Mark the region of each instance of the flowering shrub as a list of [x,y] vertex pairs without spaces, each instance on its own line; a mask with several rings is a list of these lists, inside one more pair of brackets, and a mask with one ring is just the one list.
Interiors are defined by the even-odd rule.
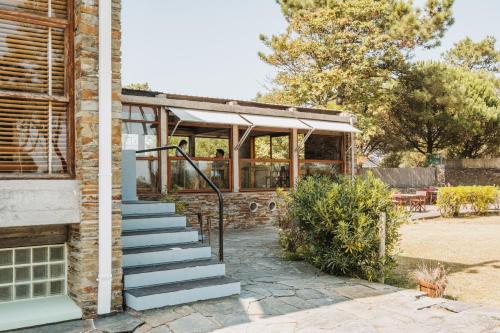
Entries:
[[[287,257],[306,260],[322,270],[329,273],[346,275],[373,280],[388,272],[395,264],[393,255],[399,238],[398,227],[409,218],[407,213],[392,204],[390,191],[386,185],[370,174],[365,177],[357,177],[353,181],[342,176],[336,182],[327,177],[308,177],[299,181],[295,189],[287,194],[281,192],[281,209],[286,211],[285,215],[280,216],[278,223],[281,229],[279,242]],[[386,213],[386,256],[381,258],[379,254],[381,214]]]

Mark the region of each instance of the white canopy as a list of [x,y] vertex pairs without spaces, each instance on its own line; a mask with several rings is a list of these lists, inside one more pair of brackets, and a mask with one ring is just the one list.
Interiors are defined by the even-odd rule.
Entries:
[[361,131],[357,129],[348,123],[335,122],[315,120],[307,120],[305,119],[301,121],[303,122],[316,130],[333,131],[338,132],[361,133]]
[[270,116],[252,115],[245,114],[240,116],[244,118],[249,122],[258,127],[271,127],[276,128],[299,129],[303,129],[308,130],[311,128],[299,120],[295,118]]
[[215,124],[233,125],[250,126],[251,124],[237,114],[229,112],[220,112],[200,110],[189,109],[185,109],[169,107],[169,110],[173,112],[181,121]]

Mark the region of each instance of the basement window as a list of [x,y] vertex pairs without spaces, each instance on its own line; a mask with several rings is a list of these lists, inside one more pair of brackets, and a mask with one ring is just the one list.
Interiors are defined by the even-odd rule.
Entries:
[[66,269],[67,265],[66,248],[64,244],[59,245],[43,246],[0,249],[0,303],[45,297],[66,295]]

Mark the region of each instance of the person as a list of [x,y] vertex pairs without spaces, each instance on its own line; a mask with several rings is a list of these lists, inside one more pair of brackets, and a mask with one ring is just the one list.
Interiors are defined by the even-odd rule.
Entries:
[[[187,141],[183,139],[179,142],[179,148],[183,151],[188,155],[189,155],[187,151],[186,152],[187,145]],[[179,157],[183,155],[178,151],[176,149],[176,156]]]
[[[225,173],[226,165],[225,161],[223,161],[217,160],[213,162],[213,166],[212,179],[217,186],[221,188],[226,188],[228,184],[225,184]],[[219,159],[223,159],[225,154],[224,150],[219,148],[220,149],[216,149],[216,151],[215,158]]]

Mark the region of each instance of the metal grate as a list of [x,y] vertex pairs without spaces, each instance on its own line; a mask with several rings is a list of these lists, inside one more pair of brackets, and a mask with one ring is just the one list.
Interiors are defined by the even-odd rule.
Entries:
[[62,295],[66,294],[67,266],[66,247],[64,243],[59,245],[28,247],[0,249],[0,303],[16,301],[35,298]]

